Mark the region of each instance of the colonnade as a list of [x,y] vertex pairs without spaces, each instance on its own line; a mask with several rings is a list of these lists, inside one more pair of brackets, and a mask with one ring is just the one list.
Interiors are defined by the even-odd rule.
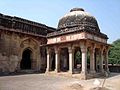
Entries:
[[[104,71],[109,71],[108,66],[108,48],[106,47],[102,47],[104,46],[100,47],[99,52],[100,55],[98,56],[100,56],[99,69],[100,72],[104,73]],[[82,64],[81,71],[81,76],[84,78],[82,79],[86,79],[88,71],[87,73],[87,56],[88,46],[85,44],[80,44],[81,53],[82,57],[81,64]],[[75,47],[73,46],[68,46],[67,49],[68,49],[69,57],[69,68],[68,72],[69,74],[73,74],[74,72],[74,55]],[[96,73],[95,66],[95,53],[96,45],[94,44],[93,46],[92,44],[90,48],[89,46],[90,50],[90,72],[91,74],[95,74]],[[55,70],[53,70],[57,73],[61,72],[60,71],[60,62],[61,64],[60,59],[60,49],[62,49],[58,47],[54,47],[55,57]],[[50,64],[50,52],[51,54],[50,50],[51,50],[49,46],[47,49],[47,65],[46,72],[50,72],[50,67],[51,69]],[[105,63],[105,69],[103,69],[103,60]]]

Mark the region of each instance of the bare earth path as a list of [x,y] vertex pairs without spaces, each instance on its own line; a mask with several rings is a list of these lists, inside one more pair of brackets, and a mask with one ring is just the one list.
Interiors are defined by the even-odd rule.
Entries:
[[[43,74],[29,74],[27,75],[22,75],[12,76],[8,76],[0,77],[0,90],[90,90],[90,88],[94,87],[93,83],[95,79],[85,80],[81,80],[73,78],[60,76],[47,76]],[[120,90],[120,74],[112,74],[112,77],[107,78],[104,86],[107,88],[109,88],[111,90]],[[104,79],[99,79],[101,78],[97,79],[101,82],[101,86]],[[77,84],[81,85],[83,88],[84,89],[80,89]],[[70,87],[74,84],[76,84],[75,87]],[[79,88],[76,88],[77,87]]]

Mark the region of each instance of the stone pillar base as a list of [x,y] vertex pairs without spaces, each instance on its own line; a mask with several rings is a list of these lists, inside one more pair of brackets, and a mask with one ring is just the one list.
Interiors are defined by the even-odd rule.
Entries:
[[48,74],[49,72],[50,71],[46,71],[45,74]]
[[45,73],[49,73],[51,71],[48,69],[46,69]]
[[68,71],[68,73],[72,75],[73,73],[73,71]]
[[97,72],[94,70],[90,70],[90,74],[95,74]]
[[110,73],[110,71],[108,70],[106,71],[104,71],[105,76],[108,77],[109,77]]
[[87,78],[87,73],[86,72],[82,72],[80,73],[81,79],[82,80],[86,80]]
[[99,71],[103,74],[105,73],[104,69],[103,68],[102,70]]
[[61,72],[60,71],[60,70],[55,69],[55,73]]

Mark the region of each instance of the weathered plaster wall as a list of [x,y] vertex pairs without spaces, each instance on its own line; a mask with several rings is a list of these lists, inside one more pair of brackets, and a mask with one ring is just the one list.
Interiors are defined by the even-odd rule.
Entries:
[[32,69],[36,70],[40,70],[41,66],[41,61],[42,63],[40,52],[40,47],[39,47],[41,44],[46,42],[47,41],[42,38],[37,39],[36,37],[33,37],[29,35],[25,35],[13,33],[7,32],[0,32],[0,72],[13,72],[17,70],[20,70],[20,63],[22,59],[22,54],[25,49],[29,48],[32,52]]

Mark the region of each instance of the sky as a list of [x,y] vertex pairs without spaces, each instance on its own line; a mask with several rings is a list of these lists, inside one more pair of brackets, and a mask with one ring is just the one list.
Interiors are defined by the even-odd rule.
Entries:
[[73,7],[78,7],[82,8],[86,11],[88,12],[96,18],[98,22],[101,32],[107,34],[109,38],[107,42],[111,44],[114,41],[118,39],[120,39],[120,0],[0,0],[0,13],[8,15],[15,16],[23,18],[34,21],[44,24],[45,24],[52,27],[57,28],[58,23],[60,18],[70,11],[70,9],[75,8]]

